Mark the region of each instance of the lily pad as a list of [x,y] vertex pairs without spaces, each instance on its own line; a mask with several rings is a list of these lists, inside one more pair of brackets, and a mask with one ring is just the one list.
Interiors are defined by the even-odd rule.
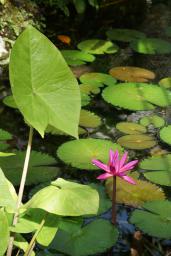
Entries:
[[79,124],[82,128],[82,126],[84,127],[95,128],[101,125],[101,121],[100,117],[96,115],[92,112],[82,109],[80,113],[80,117]]
[[171,43],[168,42],[164,40],[156,38],[143,38],[145,39],[141,39],[133,41],[132,41],[130,45],[132,49],[139,53],[146,54],[169,54],[171,51]]
[[90,103],[91,99],[90,96],[83,92],[81,92],[81,106],[84,107],[82,106],[86,106]]
[[111,40],[121,41],[126,42],[130,42],[136,39],[140,39],[145,37],[145,34],[139,31],[130,29],[120,29],[116,28],[114,29],[110,29],[110,30],[106,32],[107,37]]
[[53,249],[69,255],[80,256],[93,255],[104,252],[115,244],[118,238],[118,232],[117,230],[109,221],[101,219],[97,219],[99,220],[92,221],[91,223],[84,226],[74,233],[70,234],[70,233],[62,231],[58,231],[55,238],[50,246],[50,249]]
[[146,172],[144,172],[144,176],[149,180],[153,182],[158,184],[167,186],[171,186],[171,154],[166,154],[168,155],[155,156],[145,159],[140,163],[140,168],[144,170],[146,170]]
[[117,123],[116,128],[120,131],[126,134],[137,134],[146,133],[147,130],[146,129],[144,126],[136,123],[130,122],[119,122],[121,123]]
[[107,163],[108,161],[109,150],[111,149],[114,150],[118,149],[121,153],[122,152],[122,148],[117,144],[113,143],[112,142],[108,140],[96,139],[88,138],[90,139],[82,139],[70,141],[63,144],[58,148],[57,153],[58,157],[67,164],[69,164],[74,167],[82,169],[95,170],[99,168],[92,164],[92,160],[94,159],[98,159],[102,161]]
[[157,115],[153,115],[149,116],[144,116],[144,117],[139,120],[141,121],[139,121],[141,125],[145,126],[149,126],[151,123],[155,128],[159,128],[165,125],[165,120],[161,117]]
[[149,70],[137,67],[125,66],[126,67],[122,66],[118,67],[115,67],[109,70],[110,75],[119,80],[127,82],[147,82],[155,78],[155,73]]
[[95,59],[96,58],[92,55],[83,51],[75,50],[62,50],[61,52],[68,65],[73,66],[77,66],[82,65],[87,63],[85,62],[93,62]]
[[89,39],[91,40],[86,40],[81,42],[77,45],[78,49],[83,50],[81,51],[87,52],[91,54],[105,54],[105,53],[109,54],[116,53],[119,49],[119,47],[115,44],[110,41],[103,40],[97,39]]
[[[159,187],[154,184],[152,184],[149,182],[141,180],[134,178],[136,184],[134,187],[132,184],[128,184],[130,183],[125,184],[125,181],[119,178],[117,178],[117,194],[116,192],[117,198],[117,202],[120,203],[133,206],[134,207],[138,207],[142,206],[144,202],[158,200],[164,200],[165,196],[163,190]],[[107,192],[111,200],[112,199],[113,183],[113,179],[109,178],[106,182],[106,186]]]
[[168,127],[163,127],[160,131],[160,136],[161,140],[170,145],[171,145],[171,125],[166,126]]
[[88,95],[92,94],[96,94],[100,93],[100,88],[104,86],[103,85],[99,83],[83,84],[85,83],[81,84],[80,85],[80,89],[81,93],[87,94]]
[[140,150],[147,149],[152,147],[156,145],[157,143],[157,142],[154,137],[150,136],[151,135],[137,134],[130,134],[132,135],[127,135],[120,137],[117,141],[117,143],[126,148]]
[[166,238],[170,239],[171,237],[171,202],[169,201],[155,201],[153,202],[148,202],[143,205],[144,211],[142,210],[135,210],[132,215],[130,221],[134,224],[141,230],[145,233],[149,234],[151,236],[162,238]]
[[167,89],[171,88],[171,77],[167,77],[165,78],[164,78],[159,81],[159,85]]
[[108,86],[112,86],[116,83],[116,79],[111,76],[111,75],[103,73],[98,73],[90,72],[92,73],[87,73],[83,74],[80,78],[80,81],[85,84],[98,83],[102,85],[102,86],[106,85]]
[[[48,181],[56,177],[59,173],[59,168],[55,167],[56,163],[56,160],[52,157],[48,155],[40,153],[41,152],[32,151],[30,160],[29,165],[29,169],[27,178],[26,183],[27,185],[36,184],[42,182]],[[15,185],[19,185],[20,183],[22,172],[25,156],[25,152],[19,152],[16,151],[14,156],[10,157],[0,158],[0,165],[3,170],[6,177]]]
[[4,104],[9,107],[13,108],[17,108],[17,106],[12,95],[5,97],[3,101]]
[[155,109],[156,106],[160,106],[162,107],[169,106],[171,103],[171,92],[165,89],[153,84],[137,83],[122,83],[114,86],[110,86],[104,89],[102,95],[105,101],[112,104],[112,105],[132,110],[148,110]]

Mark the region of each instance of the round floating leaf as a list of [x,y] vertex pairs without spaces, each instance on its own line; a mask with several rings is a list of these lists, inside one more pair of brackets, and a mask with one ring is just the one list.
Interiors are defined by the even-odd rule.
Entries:
[[59,177],[57,180],[51,183],[51,185],[44,188],[37,192],[24,206],[26,208],[37,208],[42,209],[50,213],[65,216],[80,216],[84,215],[95,214],[98,212],[99,204],[99,196],[97,191],[89,186],[80,184],[73,182],[67,181]]
[[[144,202],[158,200],[164,200],[165,196],[163,190],[154,184],[145,181],[134,179],[136,181],[136,185],[135,186],[131,184],[127,183],[123,180],[119,178],[117,178],[117,202],[136,207],[141,207]],[[108,178],[106,182],[106,186],[107,192],[110,198],[112,199],[113,183],[113,179]]]
[[158,184],[167,186],[171,186],[171,154],[167,154],[167,155],[158,156],[154,156],[146,159],[141,162],[139,167],[147,171],[144,174],[145,177],[149,180],[153,182]]
[[81,228],[76,232],[72,234],[62,231],[58,231],[55,238],[50,246],[50,249],[53,249],[69,255],[79,256],[94,255],[101,253],[105,251],[109,248],[113,246],[116,242],[118,238],[118,232],[117,230],[109,221],[101,219],[100,219],[93,221],[89,224],[86,225]]
[[117,144],[113,143],[112,142],[108,140],[96,139],[88,138],[90,139],[82,139],[70,141],[63,144],[58,148],[57,153],[58,157],[63,161],[66,163],[78,168],[83,169],[95,170],[99,168],[92,164],[92,160],[94,159],[98,159],[103,162],[106,163],[108,162],[109,150],[112,149],[115,151],[117,149],[121,152],[122,152],[122,148]]
[[109,54],[116,53],[118,50],[119,49],[118,46],[110,41],[103,40],[97,39],[89,39],[91,40],[86,40],[79,43],[77,46],[80,50],[87,52],[91,54],[105,54],[105,53]]
[[141,125],[145,126],[149,126],[151,123],[155,128],[159,128],[165,125],[165,120],[161,117],[156,115],[152,115],[150,116],[146,116],[140,119],[140,121],[139,121]]
[[119,80],[129,82],[148,82],[150,80],[155,78],[155,73],[149,70],[137,67],[125,66],[126,67],[121,66],[119,67],[115,67],[109,70],[110,75],[114,77]]
[[75,137],[78,137],[78,125],[80,109],[80,93],[77,81],[65,61],[59,50],[40,32],[31,26],[28,26],[24,31],[17,39],[12,49],[10,59],[10,82],[14,99],[25,120],[43,136],[48,125],[51,125]]
[[62,50],[61,52],[66,61],[68,65],[73,66],[77,66],[82,65],[87,63],[85,62],[93,62],[95,59],[96,58],[92,55],[83,51],[75,50]]
[[80,84],[80,89],[81,93],[85,94],[89,94],[88,95],[92,93],[92,94],[96,94],[100,93],[100,88],[104,86],[103,85],[99,83],[92,83],[90,84]]
[[171,51],[171,44],[168,42],[164,40],[156,38],[143,38],[145,39],[141,39],[133,41],[132,41],[130,45],[132,49],[136,51],[137,52],[144,54],[169,54]]
[[130,42],[136,39],[140,39],[145,37],[145,34],[139,31],[130,29],[110,29],[110,30],[106,32],[107,37],[111,40],[121,41],[126,42]]
[[151,236],[162,238],[171,238],[171,202],[167,201],[155,201],[153,202],[148,202],[143,205],[144,209],[145,208],[144,212],[143,210],[135,210],[132,215],[130,221],[134,224],[140,229]]
[[83,92],[81,92],[81,106],[87,106],[89,104],[91,100],[90,96]]
[[[56,177],[60,170],[56,167],[51,165],[56,165],[56,160],[52,157],[48,155],[40,153],[41,152],[32,151],[30,160],[29,165],[29,169],[26,182],[27,185],[36,184],[42,182],[48,181]],[[21,184],[20,183],[22,172],[25,156],[25,152],[13,152],[17,155],[15,155],[9,158],[8,157],[2,158],[0,158],[0,165],[3,170],[5,175],[13,184],[17,185]]]
[[92,112],[82,109],[80,113],[80,116],[79,125],[85,127],[95,128],[101,125],[101,121],[100,117],[96,115]]
[[171,88],[171,77],[167,77],[165,78],[164,78],[159,81],[159,85],[167,89]]
[[103,73],[95,73],[91,72],[93,73],[87,73],[83,74],[80,78],[80,81],[85,84],[98,83],[103,85],[101,86],[105,85],[110,86],[111,84],[111,86],[115,84],[116,83],[116,79],[111,76],[111,75]]
[[126,134],[137,134],[146,133],[147,130],[146,129],[144,126],[136,123],[130,122],[119,122],[121,123],[117,123],[116,128],[120,131]]
[[162,140],[163,141],[168,144],[171,145],[171,125],[166,126],[168,127],[163,127],[160,131],[160,137]]
[[9,107],[14,108],[18,108],[16,104],[12,95],[5,97],[3,101],[4,104]]
[[157,106],[166,107],[164,106],[169,106],[171,103],[171,93],[167,90],[156,85],[151,84],[139,83],[122,83],[114,86],[110,86],[104,89],[102,96],[103,96],[104,100],[113,105],[127,109],[134,110],[149,110],[153,109]]
[[171,26],[168,26],[165,30],[166,35],[169,37],[171,37]]
[[140,150],[147,149],[152,147],[156,145],[157,143],[157,142],[154,137],[153,137],[149,135],[137,134],[133,134],[131,135],[127,135],[120,137],[117,141],[117,143],[126,148]]
[[4,130],[0,129],[0,141],[12,140],[10,139],[12,139],[12,135],[8,132]]

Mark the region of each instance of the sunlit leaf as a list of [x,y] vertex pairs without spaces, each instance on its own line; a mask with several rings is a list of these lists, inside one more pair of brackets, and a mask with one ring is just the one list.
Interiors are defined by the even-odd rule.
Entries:
[[142,117],[139,121],[141,125],[145,126],[149,126],[151,123],[155,128],[159,128],[165,125],[165,120],[161,117],[157,115],[149,115],[151,116],[146,116]]
[[160,136],[161,140],[170,145],[171,145],[171,135],[170,137],[171,133],[171,125],[166,126],[168,127],[163,127],[160,131]]
[[165,78],[164,78],[159,81],[159,85],[167,89],[171,88],[171,77],[167,77]]
[[62,50],[61,52],[66,61],[68,65],[73,66],[77,66],[82,65],[87,63],[85,62],[93,62],[95,59],[96,58],[92,55],[83,51],[75,50]]
[[8,96],[6,96],[3,101],[4,104],[9,107],[13,108],[17,108],[17,106],[12,95]]
[[[28,243],[25,239],[24,237],[23,237],[19,234],[15,234],[15,236],[14,245],[18,248],[24,251],[25,253],[27,249],[29,244]],[[32,251],[31,256],[35,256],[35,253],[33,252]]]
[[100,117],[96,115],[92,112],[82,109],[80,113],[80,116],[79,125],[84,127],[88,127],[95,128],[101,125],[101,121]]
[[90,73],[86,73],[82,75],[81,74],[80,80],[82,83],[87,84],[92,84],[90,83],[94,84],[98,83],[102,85],[100,86],[108,85],[106,86],[114,85],[116,83],[116,79],[111,76],[111,75],[103,73],[99,73],[91,72]]
[[139,124],[131,122],[121,122],[116,124],[116,128],[120,131],[126,134],[139,134],[146,133],[146,131],[147,131],[145,127]]
[[10,232],[9,234],[9,229],[8,220],[5,213],[3,209],[0,209],[0,255],[3,256],[5,253],[7,249],[9,240]]

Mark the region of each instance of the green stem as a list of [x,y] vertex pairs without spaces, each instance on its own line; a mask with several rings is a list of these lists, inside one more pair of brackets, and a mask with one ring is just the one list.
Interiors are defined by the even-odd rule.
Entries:
[[24,256],[30,256],[33,250],[35,245],[35,241],[44,224],[45,223],[45,219],[44,218],[41,222],[39,227],[32,238],[25,253],[24,252]]
[[116,225],[116,176],[113,176],[113,185],[112,200],[112,220],[111,221],[113,225]]
[[[31,150],[33,134],[33,129],[34,128],[30,127],[28,143],[26,153],[25,160],[23,168],[22,176],[19,189],[18,197],[16,207],[16,212],[15,212],[12,225],[14,226],[18,223],[19,213],[19,209],[21,205],[24,191],[28,169],[29,162]],[[14,239],[15,234],[13,233],[11,233],[11,234],[8,246],[7,253],[7,254],[5,255],[10,256],[12,255]]]

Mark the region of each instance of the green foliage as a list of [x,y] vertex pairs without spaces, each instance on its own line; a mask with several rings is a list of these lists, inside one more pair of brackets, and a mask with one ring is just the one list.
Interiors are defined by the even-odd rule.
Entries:
[[134,40],[144,38],[145,36],[145,34],[139,31],[130,29],[110,29],[110,30],[106,32],[107,37],[111,40],[121,41],[126,42],[130,42]]
[[151,123],[155,128],[159,128],[165,125],[165,120],[161,117],[157,115],[149,115],[151,116],[146,116],[142,117],[139,121],[141,125],[145,126],[149,126]]
[[99,204],[99,196],[97,191],[89,186],[67,181],[59,177],[56,181],[52,182],[50,186],[45,187],[38,192],[26,203],[24,207],[28,209],[31,208],[37,208],[42,209],[50,213],[65,216],[79,216],[89,214],[95,214],[98,212]]
[[132,49],[139,53],[146,54],[169,54],[171,51],[171,44],[168,42],[161,39],[155,38],[143,38],[145,39],[141,39],[133,41],[132,41],[130,45]]
[[82,108],[84,106],[86,106],[90,103],[91,99],[89,95],[86,94],[88,93],[82,92],[81,93],[81,104]]
[[147,131],[145,127],[139,124],[131,122],[121,122],[116,124],[116,128],[123,133],[128,134],[137,134],[146,133],[146,131]]
[[[141,83],[122,83],[114,86],[110,86],[104,89],[102,96],[103,96],[104,100],[113,105],[116,106],[131,110],[151,110],[155,108],[157,106],[166,107],[164,106],[169,106],[171,103],[171,93],[165,89],[158,86],[157,85]],[[127,97],[124,96],[127,95]]]
[[77,45],[78,49],[79,49],[88,53],[93,54],[111,54],[115,53],[119,50],[118,46],[110,41],[108,41],[97,39],[89,39],[91,40],[86,40],[81,42]]
[[165,30],[166,35],[169,37],[171,37],[171,26],[168,26]]
[[171,88],[171,77],[167,77],[165,78],[164,78],[159,81],[159,85],[167,89]]
[[140,210],[135,210],[132,215],[130,221],[134,224],[140,229],[144,232],[152,236],[162,238],[166,238],[170,239],[171,237],[171,202],[167,201],[155,201],[151,202],[148,202],[143,205],[144,211]]
[[100,117],[96,115],[92,112],[82,109],[80,113],[80,117],[79,124],[82,128],[83,127],[96,128],[101,125],[101,121]]
[[83,51],[75,50],[62,50],[61,52],[68,65],[73,66],[78,66],[82,65],[87,63],[85,62],[93,62],[95,59],[96,58],[92,55]]
[[61,252],[70,255],[79,256],[83,256],[96,254],[104,252],[115,244],[118,238],[118,232],[116,228],[109,222],[105,220],[101,219],[97,219],[97,220],[91,222],[91,223],[84,226],[77,231],[73,233],[72,234],[67,232],[61,231],[57,232],[57,234],[55,238],[50,246],[50,248]]
[[10,67],[10,80],[14,99],[19,109],[28,123],[40,133],[43,138],[47,124],[49,124],[73,136],[77,137],[80,106],[80,95],[77,82],[57,48],[42,34],[32,27],[30,25],[18,38],[11,52]]
[[99,87],[103,87],[105,85],[109,86],[113,86],[116,82],[116,79],[111,76],[111,75],[103,73],[98,73],[92,72],[90,73],[86,73],[82,75],[79,79],[80,79],[81,83],[86,84],[100,84]]
[[146,170],[146,171],[144,174],[145,177],[149,180],[153,182],[158,184],[167,186],[171,186],[171,154],[166,154],[168,155],[156,156],[150,157],[143,160],[140,164],[140,168]]
[[171,135],[170,137],[171,131],[171,125],[166,126],[168,127],[163,127],[160,131],[160,136],[161,140],[170,145],[171,145]]
[[4,104],[9,107],[13,108],[17,108],[17,106],[12,95],[8,96],[6,96],[3,101]]
[[58,148],[57,153],[58,157],[67,164],[69,164],[74,167],[76,167],[82,169],[95,170],[99,168],[92,164],[92,160],[95,159],[99,159],[103,162],[107,163],[108,159],[108,153],[110,149],[114,150],[118,149],[121,153],[122,152],[122,148],[117,144],[113,143],[112,142],[108,140],[96,139],[88,138],[90,139],[82,139],[70,141],[63,144]]
[[[86,95],[84,94],[88,95],[92,94],[96,94],[100,93],[100,88],[104,86],[102,84],[93,82],[94,83],[86,84],[87,83],[80,84],[80,87],[81,95]],[[81,103],[84,105],[84,102]]]
[[0,234],[0,256],[3,256],[5,254],[8,244],[10,234],[9,233],[9,227],[8,220],[4,211],[2,207],[0,210],[0,231],[1,229]]
[[140,150],[151,148],[157,144],[157,142],[154,137],[150,136],[151,135],[137,134],[129,134],[131,135],[127,135],[120,137],[117,141],[117,143],[126,148]]
[[[14,245],[18,248],[24,251],[25,253],[26,251],[28,246],[28,242],[26,241],[24,237],[23,237],[19,234],[16,233],[15,236]],[[32,251],[31,256],[35,256],[35,253],[33,252]]]
[[[56,177],[59,172],[59,169],[52,165],[56,165],[56,160],[52,157],[46,154],[43,154],[39,152],[33,151],[32,150],[29,166],[29,170],[26,183],[28,185],[35,184],[51,180]],[[25,152],[18,152],[16,150],[15,154],[17,155],[10,157],[0,158],[0,165],[2,168],[7,178],[15,185],[19,185],[20,183],[22,172],[25,156]]]

